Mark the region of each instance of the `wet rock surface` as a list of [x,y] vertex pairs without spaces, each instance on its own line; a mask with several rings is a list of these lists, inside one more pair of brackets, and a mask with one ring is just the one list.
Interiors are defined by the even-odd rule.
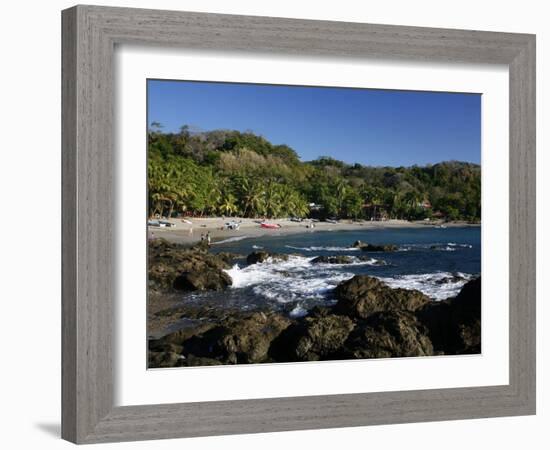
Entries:
[[343,345],[338,356],[343,359],[381,358],[396,357],[429,356],[434,354],[433,346],[427,334],[427,330],[411,311],[390,311],[388,312],[378,312],[369,316],[366,320],[360,321]]
[[418,318],[427,328],[435,349],[448,354],[476,354],[481,352],[481,277],[467,282],[456,297],[438,302],[432,301],[417,311]]
[[391,244],[383,244],[381,245],[366,243],[359,240],[354,242],[352,246],[354,248],[358,248],[363,251],[368,252],[389,252],[398,251],[398,246]]
[[335,289],[334,293],[338,301],[335,307],[335,312],[353,317],[359,319],[365,319],[373,313],[387,311],[400,311],[402,310],[413,311],[430,302],[430,298],[419,291],[398,288],[392,289],[377,279],[366,275],[359,275],[339,284]]
[[339,255],[335,256],[319,256],[310,261],[313,264],[350,264],[353,262],[353,258],[349,256],[342,255]]
[[222,270],[208,268],[203,269],[203,270],[191,272],[185,272],[176,277],[173,284],[174,289],[179,290],[188,291],[223,290],[232,284],[232,279],[227,273]]
[[272,253],[265,251],[255,251],[248,255],[246,260],[248,265],[265,262],[269,259],[273,261],[287,261],[289,257],[287,254],[280,254]]
[[[149,348],[152,353],[159,352],[169,352],[179,351],[184,357],[181,364],[189,365],[193,358],[208,358],[224,364],[251,363],[269,362],[268,351],[272,341],[285,329],[290,325],[291,320],[281,314],[272,312],[253,312],[255,313],[243,314],[237,313],[233,316],[223,319],[217,324],[203,324],[193,330],[188,330],[184,333],[176,332],[159,339],[149,341]],[[157,360],[150,357],[149,362],[154,364]],[[154,354],[154,358],[160,357]]]
[[[374,277],[358,275],[341,283],[334,289],[335,305],[312,308],[305,317],[291,318],[286,313],[267,310],[248,312],[237,309],[217,308],[203,303],[171,306],[167,300],[161,308],[149,312],[148,320],[157,321],[164,332],[152,333],[148,343],[149,351],[148,366],[152,368],[198,366],[225,364],[250,364],[270,362],[318,361],[327,360],[425,356],[445,354],[481,353],[481,278],[467,282],[456,297],[441,301],[434,301],[419,291],[391,288]],[[196,291],[225,289],[231,285],[231,279],[224,269],[230,268],[239,255],[225,254],[212,255],[204,248],[185,249],[159,240],[149,247],[150,266],[149,281],[160,292]],[[317,257],[311,262],[322,264],[348,264],[355,260],[350,256]],[[254,252],[247,257],[249,264],[260,263],[270,258],[287,257],[266,252]]]
[[212,290],[218,290],[223,289],[231,285],[231,279],[224,269],[229,269],[240,256],[227,253],[213,254],[203,245],[188,248],[175,244],[170,243],[162,239],[157,239],[149,244],[148,261],[148,280],[150,289],[166,291],[173,289],[181,291]]
[[332,359],[331,356],[337,352],[345,341],[355,326],[354,321],[348,317],[328,313],[324,314],[305,317],[303,320],[297,321],[284,330],[281,334],[271,345],[270,354],[274,360],[295,361],[313,361],[325,359]]

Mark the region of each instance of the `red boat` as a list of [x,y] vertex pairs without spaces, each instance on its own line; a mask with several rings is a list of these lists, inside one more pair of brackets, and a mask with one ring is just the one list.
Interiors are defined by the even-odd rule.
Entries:
[[274,229],[282,228],[280,224],[276,224],[263,222],[259,225],[263,228]]

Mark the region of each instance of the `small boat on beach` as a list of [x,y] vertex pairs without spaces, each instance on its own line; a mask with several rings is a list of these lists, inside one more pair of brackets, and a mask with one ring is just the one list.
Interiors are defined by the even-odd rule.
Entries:
[[174,227],[177,225],[173,223],[165,220],[163,220],[152,219],[147,221],[148,226],[155,227],[162,227],[160,228],[169,227]]
[[166,220],[159,220],[159,225],[162,227],[176,227],[176,224]]
[[280,224],[276,224],[272,223],[262,222],[261,224],[260,222],[260,227],[270,229],[276,229],[281,228],[281,226]]
[[230,230],[236,230],[238,231],[240,227],[241,222],[229,221],[231,222],[226,222],[223,227],[223,229]]

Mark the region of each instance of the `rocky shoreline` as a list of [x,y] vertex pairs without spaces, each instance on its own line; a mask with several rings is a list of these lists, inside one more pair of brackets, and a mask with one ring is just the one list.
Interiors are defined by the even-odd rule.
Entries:
[[[250,312],[193,305],[182,305],[149,311],[149,316],[168,322],[186,321],[184,326],[157,339],[149,339],[149,368],[330,360],[468,354],[481,353],[481,278],[468,281],[456,297],[436,302],[417,290],[391,288],[375,278],[365,275],[357,275],[341,283],[334,289],[335,305],[328,307],[314,307],[305,317],[291,318],[277,311],[263,310]],[[158,239],[149,244],[149,295],[162,297],[178,291],[224,290],[233,283],[226,271],[237,261],[246,261],[250,264],[261,263],[267,259],[288,258],[288,255],[277,255],[266,252],[255,252],[247,256],[224,253],[213,255],[204,246],[186,248]],[[323,263],[346,264],[346,259],[334,260],[318,261]],[[361,243],[363,251],[382,251]]]

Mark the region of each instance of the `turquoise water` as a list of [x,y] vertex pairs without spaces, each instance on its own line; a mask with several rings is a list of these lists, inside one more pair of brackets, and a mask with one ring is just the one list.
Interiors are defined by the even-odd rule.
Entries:
[[[383,229],[352,231],[324,231],[284,236],[277,235],[249,238],[222,241],[213,245],[212,252],[226,251],[247,255],[253,251],[261,250],[292,255],[287,262],[268,262],[248,266],[244,260],[237,263],[229,272],[233,280],[233,287],[222,293],[207,293],[186,295],[186,299],[191,301],[212,302],[219,306],[227,306],[252,309],[268,306],[275,309],[283,310],[294,316],[304,315],[312,306],[333,304],[332,290],[340,282],[359,274],[375,276],[391,286],[420,290],[436,300],[454,296],[469,279],[481,273],[481,227],[462,227],[442,228],[426,227],[418,228]],[[367,253],[350,247],[356,240],[376,244],[395,244],[399,249],[394,252]],[[313,264],[310,260],[321,255],[347,255],[353,259],[352,264]]]

